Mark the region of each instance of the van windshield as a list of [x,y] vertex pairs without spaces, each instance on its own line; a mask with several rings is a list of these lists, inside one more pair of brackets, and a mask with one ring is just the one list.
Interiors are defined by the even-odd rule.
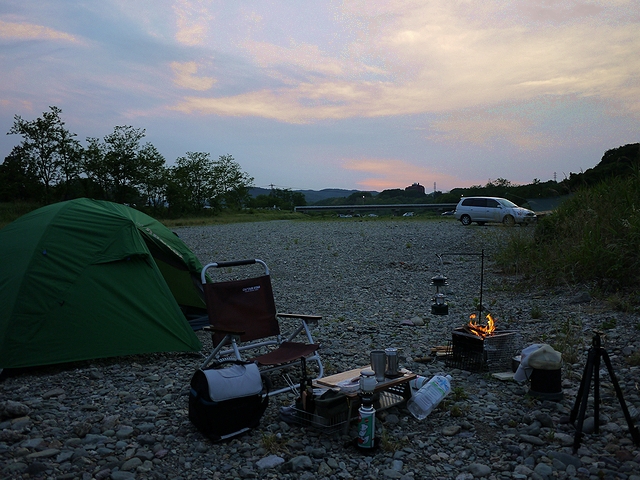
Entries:
[[497,199],[503,206],[511,208],[515,207],[519,207],[516,204],[506,199],[499,198],[501,199]]

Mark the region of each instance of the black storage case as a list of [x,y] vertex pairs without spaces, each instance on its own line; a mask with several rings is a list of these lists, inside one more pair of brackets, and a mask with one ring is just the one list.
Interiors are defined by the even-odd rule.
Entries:
[[[201,433],[215,442],[230,439],[259,426],[260,420],[268,405],[268,393],[263,391],[263,383],[256,365],[237,362],[233,367],[221,369],[219,364],[214,368],[201,369],[195,372],[191,380],[189,396],[189,419]],[[244,367],[247,372],[222,378],[219,372],[231,371],[232,368],[238,371]]]

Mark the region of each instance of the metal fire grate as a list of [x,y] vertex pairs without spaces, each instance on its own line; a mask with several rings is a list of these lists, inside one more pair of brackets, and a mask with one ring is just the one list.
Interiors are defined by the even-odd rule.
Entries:
[[448,346],[448,354],[445,360],[447,366],[475,372],[485,371],[489,372],[510,371],[512,367],[512,358],[519,353],[521,340],[520,335],[515,331],[499,331],[483,339],[458,327],[452,333],[452,339]]

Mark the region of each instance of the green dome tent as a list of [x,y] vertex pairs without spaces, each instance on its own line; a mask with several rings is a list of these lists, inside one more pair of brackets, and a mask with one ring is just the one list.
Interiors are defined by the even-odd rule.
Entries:
[[82,198],[46,206],[23,216],[0,230],[0,368],[17,368],[123,355],[167,351],[198,351],[201,346],[181,308],[205,308],[198,289],[201,264],[180,238],[153,218],[124,205]]

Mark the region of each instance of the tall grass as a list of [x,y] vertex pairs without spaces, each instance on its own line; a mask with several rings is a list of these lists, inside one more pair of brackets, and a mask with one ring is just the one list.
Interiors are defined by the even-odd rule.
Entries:
[[37,203],[27,202],[9,202],[5,203],[0,203],[0,228],[2,228],[16,219],[25,214],[40,207],[41,205]]
[[495,258],[504,269],[513,271],[516,263],[520,272],[551,285],[563,283],[589,283],[595,285],[605,293],[640,285],[640,174],[635,172],[629,176],[609,179],[593,187],[579,191],[550,215],[541,219],[536,228],[533,240],[511,239]]

